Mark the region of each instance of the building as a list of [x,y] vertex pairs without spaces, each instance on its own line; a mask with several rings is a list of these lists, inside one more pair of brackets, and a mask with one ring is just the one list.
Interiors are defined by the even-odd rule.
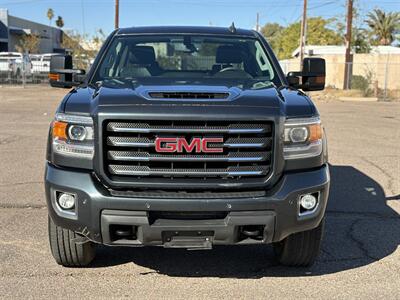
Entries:
[[[304,52],[305,56],[314,56],[337,55],[345,55],[346,49],[345,45],[337,45],[339,46],[331,45],[308,45],[304,47]],[[372,54],[400,54],[400,47],[390,46],[371,46],[369,52]],[[292,52],[292,57],[299,57],[300,53],[300,46]],[[355,49],[352,49],[353,54]]]
[[39,49],[38,53],[55,53],[53,52],[61,53],[65,50],[61,47],[64,32],[60,29],[45,25],[9,15],[7,9],[0,8],[0,52],[9,52],[16,51],[16,46],[25,34],[34,34],[40,37]]
[[[345,55],[346,50],[345,46],[338,45],[340,46],[332,45],[306,45],[304,48],[304,52],[305,56],[311,56],[332,55],[341,55],[339,54]],[[300,46],[293,51],[292,56],[293,57],[299,57],[300,53]]]
[[400,55],[400,47],[390,46],[374,46],[372,47],[370,52],[374,54],[380,54],[385,55],[389,54]]

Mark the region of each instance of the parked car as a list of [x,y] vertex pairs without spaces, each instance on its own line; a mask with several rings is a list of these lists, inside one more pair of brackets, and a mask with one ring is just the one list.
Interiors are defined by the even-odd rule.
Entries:
[[26,78],[31,76],[32,64],[29,55],[16,52],[0,52],[0,74],[7,74],[11,79],[15,79],[20,80],[24,74]]
[[49,84],[55,87],[74,87],[62,101],[49,130],[45,180],[45,186],[49,217],[49,240],[55,261],[64,266],[86,266],[95,257],[95,243],[116,246],[161,246],[167,248],[209,249],[216,245],[273,244],[279,263],[291,266],[308,266],[314,262],[319,252],[330,183],[326,138],[317,108],[304,91],[323,90],[325,85],[325,61],[320,58],[304,58],[302,71],[284,74],[270,46],[260,32],[231,28],[203,27],[138,27],[115,30],[108,38],[86,77],[83,70],[73,69],[72,56],[52,58]]
[[32,62],[32,73],[35,74],[48,74],[50,70],[50,63],[51,57],[59,55],[61,55],[57,53],[49,53],[45,54],[32,54],[31,53],[30,58]]

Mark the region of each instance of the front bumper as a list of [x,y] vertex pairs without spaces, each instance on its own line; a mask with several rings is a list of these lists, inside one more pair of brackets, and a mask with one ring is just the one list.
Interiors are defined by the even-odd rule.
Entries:
[[[213,244],[268,243],[279,241],[293,233],[311,229],[317,227],[324,216],[328,197],[330,180],[328,164],[319,169],[285,174],[276,185],[266,196],[245,198],[197,199],[167,199],[124,197],[111,196],[107,190],[89,172],[58,168],[48,163],[46,167],[45,181],[46,197],[50,216],[58,226],[78,232],[92,241],[105,244],[138,246],[145,245],[164,245],[165,247],[208,248]],[[220,219],[175,220],[171,219],[159,219],[152,221],[149,216],[153,212],[226,212],[225,216]],[[300,196],[309,193],[315,193],[319,195],[318,205],[315,211],[303,215],[299,214],[298,200]],[[71,213],[64,211],[57,205],[56,196],[58,192],[64,192],[76,195],[77,199],[75,211]],[[134,227],[135,232],[135,239],[113,239],[110,228],[121,225]],[[243,238],[239,230],[253,226],[262,228],[262,238],[255,239]]]

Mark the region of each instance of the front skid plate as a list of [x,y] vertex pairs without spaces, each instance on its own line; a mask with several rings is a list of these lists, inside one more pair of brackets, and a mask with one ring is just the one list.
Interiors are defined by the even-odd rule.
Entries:
[[[240,211],[228,213],[224,219],[200,220],[182,220],[158,219],[150,224],[147,212],[143,211],[135,211],[103,210],[101,217],[101,228],[103,243],[109,245],[144,246],[142,245],[157,246],[162,246],[169,248],[208,249],[212,248],[212,245],[226,245],[256,243],[268,243],[272,242],[274,231],[276,214],[272,211]],[[134,239],[115,239],[110,231],[111,225],[115,225],[132,226],[136,233]],[[262,240],[248,239],[243,238],[239,233],[242,226],[250,226],[252,225],[261,226],[265,229],[262,233]]]

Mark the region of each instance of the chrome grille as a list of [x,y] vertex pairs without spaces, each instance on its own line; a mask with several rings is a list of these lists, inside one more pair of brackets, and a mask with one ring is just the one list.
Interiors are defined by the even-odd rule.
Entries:
[[[266,178],[271,171],[273,140],[273,122],[211,121],[132,121],[123,120],[119,121],[111,120],[103,123],[103,146],[104,170],[111,180],[115,177],[122,178],[126,180],[142,180],[158,178],[160,181],[178,179],[182,180],[194,178],[206,180],[217,180],[221,182],[232,181],[239,181],[243,178]],[[215,147],[224,148],[222,153],[198,153],[194,152],[172,153],[156,152],[155,141],[157,137],[184,137],[189,143],[194,137],[209,138],[223,138],[223,143],[213,143],[207,144],[211,148]]]

